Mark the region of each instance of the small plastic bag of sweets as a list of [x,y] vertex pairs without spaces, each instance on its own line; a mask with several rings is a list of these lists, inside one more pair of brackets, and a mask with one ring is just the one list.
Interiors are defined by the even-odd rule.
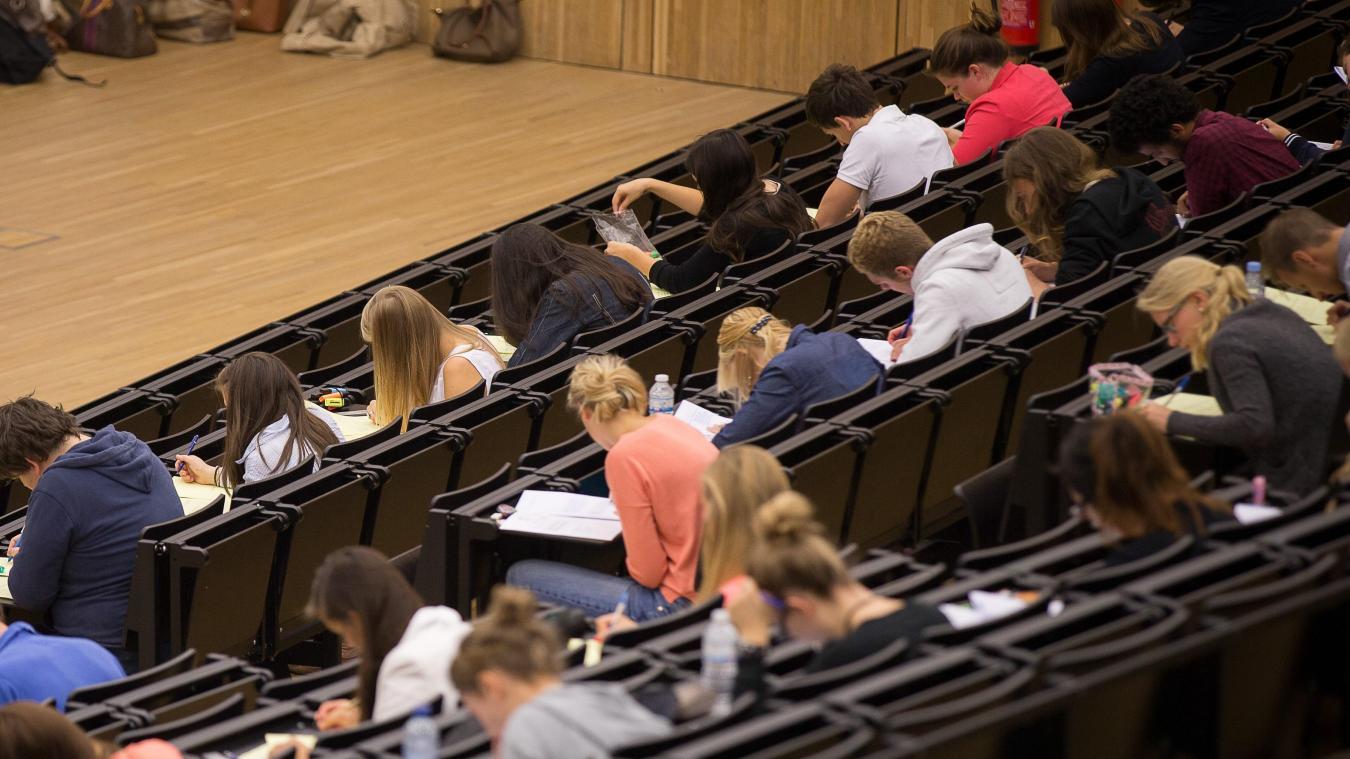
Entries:
[[634,212],[630,209],[626,209],[618,214],[596,213],[593,217],[599,235],[607,242],[623,242],[633,245],[645,253],[654,252],[654,246],[647,237]]
[[1106,363],[1092,365],[1089,369],[1091,402],[1093,416],[1111,415],[1122,409],[1132,408],[1141,404],[1149,399],[1154,383],[1153,377],[1136,365],[1128,363]]

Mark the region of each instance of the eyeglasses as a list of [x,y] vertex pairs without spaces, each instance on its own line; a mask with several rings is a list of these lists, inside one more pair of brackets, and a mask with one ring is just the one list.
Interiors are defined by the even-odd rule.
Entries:
[[1172,323],[1189,301],[1184,300],[1170,310],[1166,318],[1160,326],[1161,331],[1166,335],[1175,335],[1177,332],[1177,327]]

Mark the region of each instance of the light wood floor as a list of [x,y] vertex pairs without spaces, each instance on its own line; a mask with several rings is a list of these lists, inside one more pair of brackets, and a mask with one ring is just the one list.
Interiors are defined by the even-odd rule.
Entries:
[[[571,195],[687,143],[699,134],[767,110],[785,101],[777,94],[531,60],[484,68],[432,58],[426,46],[412,46],[360,62],[279,52],[274,36],[243,34],[233,42],[200,47],[161,41],[157,56],[130,61],[71,54],[62,59],[66,70],[111,80],[105,90],[92,90],[46,74],[37,86],[0,89],[0,144],[5,145],[0,186],[0,401],[33,391],[48,401],[77,405],[400,266]],[[14,229],[53,235],[56,239],[13,249],[23,238]]]

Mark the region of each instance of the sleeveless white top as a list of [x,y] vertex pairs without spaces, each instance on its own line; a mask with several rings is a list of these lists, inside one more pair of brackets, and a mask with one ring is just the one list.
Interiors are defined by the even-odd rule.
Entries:
[[444,381],[444,373],[446,365],[452,358],[464,358],[469,362],[484,380],[489,388],[495,373],[501,369],[500,358],[495,354],[482,349],[464,345],[460,345],[446,358],[438,368],[428,403],[435,403],[446,399]]

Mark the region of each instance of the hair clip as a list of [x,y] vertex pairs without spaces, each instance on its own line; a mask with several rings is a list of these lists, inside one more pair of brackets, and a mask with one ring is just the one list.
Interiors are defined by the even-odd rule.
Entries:
[[750,335],[757,335],[759,331],[763,329],[772,319],[772,315],[766,314],[751,327],[749,331]]

